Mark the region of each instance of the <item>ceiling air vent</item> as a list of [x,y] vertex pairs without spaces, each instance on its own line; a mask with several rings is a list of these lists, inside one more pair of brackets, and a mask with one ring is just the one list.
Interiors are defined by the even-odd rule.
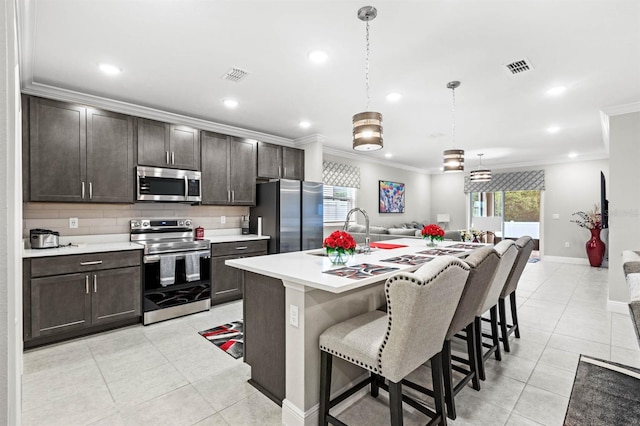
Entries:
[[508,71],[513,75],[519,74],[523,72],[529,71],[533,69],[533,66],[530,61],[526,58],[520,60],[509,63],[505,65]]
[[222,77],[223,79],[235,82],[238,82],[246,77],[248,74],[247,72],[241,69],[237,68],[230,68]]

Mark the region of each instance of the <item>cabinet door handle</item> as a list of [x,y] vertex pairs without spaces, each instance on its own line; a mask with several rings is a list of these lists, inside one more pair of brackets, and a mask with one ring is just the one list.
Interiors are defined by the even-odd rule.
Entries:
[[287,175],[287,170],[286,166],[284,167],[283,168],[283,177],[286,177]]
[[169,164],[169,151],[166,151],[166,164]]
[[96,261],[91,261],[81,262],[80,264],[81,266],[96,265],[102,264],[103,262],[102,260],[98,260]]
[[87,274],[85,277],[85,286],[86,294],[89,294],[89,277]]
[[231,202],[231,190],[227,190],[227,201],[230,202]]
[[240,246],[235,248],[237,249],[235,250],[244,250],[248,249],[248,246]]
[[235,202],[235,191],[233,190],[231,190],[231,202]]
[[175,154],[172,150],[171,155],[171,164],[174,165],[175,163]]
[[85,197],[85,183],[83,180],[81,183],[81,198],[84,199]]
[[89,199],[92,199],[92,182],[89,182]]
[[97,293],[97,275],[94,274],[93,277],[93,281],[94,293]]
[[282,177],[282,172],[281,174],[282,168],[281,166],[278,166],[278,176],[281,177]]

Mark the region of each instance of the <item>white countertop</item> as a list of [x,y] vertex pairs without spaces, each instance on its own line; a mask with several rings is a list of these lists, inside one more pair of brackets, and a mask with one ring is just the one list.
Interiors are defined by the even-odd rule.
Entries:
[[[361,279],[354,279],[332,275],[322,272],[343,267],[343,265],[332,265],[328,257],[316,255],[312,253],[323,253],[323,249],[228,260],[224,262],[229,266],[312,288],[328,291],[334,293],[341,293],[385,280],[399,271],[414,271],[422,265],[403,265],[385,262],[380,260],[403,255],[412,254],[429,249],[423,239],[407,238],[401,238],[380,242],[387,244],[397,244],[406,245],[407,247],[392,249],[378,249],[369,254],[355,254],[345,266],[349,266],[366,263],[398,268],[394,271]],[[459,243],[452,241],[445,241],[438,246],[443,248]],[[476,244],[478,248],[486,244]]]
[[[60,237],[60,243],[63,247],[44,249],[24,249],[22,257],[27,258],[55,256],[117,251],[134,250],[142,250],[144,247],[140,244],[129,242],[130,234],[110,234],[108,235],[98,235],[78,236]],[[266,236],[260,236],[252,234],[248,235],[241,235],[239,230],[231,230],[232,233],[225,234],[224,231],[230,232],[227,230],[205,230],[205,238],[214,243],[235,242],[270,239]]]

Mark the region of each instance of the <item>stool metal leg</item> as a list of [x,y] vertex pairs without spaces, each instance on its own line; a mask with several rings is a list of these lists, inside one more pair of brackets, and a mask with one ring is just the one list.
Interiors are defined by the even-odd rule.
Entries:
[[432,379],[434,395],[434,405],[436,416],[440,416],[440,425],[447,426],[447,415],[444,398],[443,397],[443,383],[442,376],[443,372],[442,363],[442,358],[441,354],[436,354],[431,360]]
[[[454,390],[452,373],[451,340],[445,340],[441,354],[442,362],[442,368],[444,383],[444,391],[447,415],[450,419],[455,420],[456,416],[454,400]],[[432,362],[432,373],[433,371],[433,360]],[[434,391],[435,393],[435,386]]]
[[506,315],[505,300],[502,298],[500,298],[498,303],[499,313],[499,322],[501,334],[502,342],[503,340],[503,345],[505,352],[510,352],[509,336],[508,329],[507,319]]
[[498,322],[497,315],[498,317],[497,308],[495,304],[490,310],[492,342],[492,343],[495,348],[495,353],[494,355],[496,360],[501,361],[501,354],[499,342],[499,337]]
[[470,371],[474,372],[472,379],[472,383],[473,389],[479,391],[480,389],[480,383],[478,369],[478,358],[476,355],[476,340],[478,333],[475,328],[475,321],[466,326],[467,345],[467,349],[469,360],[469,365]]
[[484,362],[482,340],[481,317],[475,317],[474,322],[474,326],[476,334],[476,340],[475,344],[476,354],[478,365],[478,375],[481,380],[485,380],[486,378],[484,366]]
[[520,338],[520,330],[517,316],[516,297],[516,291],[513,291],[510,295],[510,306],[512,317],[513,325],[516,338]]
[[402,384],[389,381],[389,392],[390,408],[391,426],[403,426],[402,398]]
[[329,413],[330,393],[331,385],[332,361],[332,356],[326,352],[321,350],[321,366],[320,389],[319,414],[319,426],[327,426],[328,424],[327,416]]
[[379,383],[383,380],[381,376],[377,374],[373,373],[371,373],[371,378],[372,378],[370,391],[370,395],[375,398],[377,398],[379,394]]

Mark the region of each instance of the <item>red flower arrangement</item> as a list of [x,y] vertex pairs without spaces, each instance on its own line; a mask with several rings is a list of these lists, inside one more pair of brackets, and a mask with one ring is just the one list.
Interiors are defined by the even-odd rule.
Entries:
[[353,254],[356,248],[356,243],[353,237],[349,233],[344,231],[336,230],[329,235],[323,242],[323,247],[327,249],[327,251],[336,251],[340,253],[344,253]]
[[421,232],[423,239],[429,239],[431,244],[435,244],[435,241],[443,241],[445,233],[443,229],[439,226],[435,224],[430,224],[424,226]]

